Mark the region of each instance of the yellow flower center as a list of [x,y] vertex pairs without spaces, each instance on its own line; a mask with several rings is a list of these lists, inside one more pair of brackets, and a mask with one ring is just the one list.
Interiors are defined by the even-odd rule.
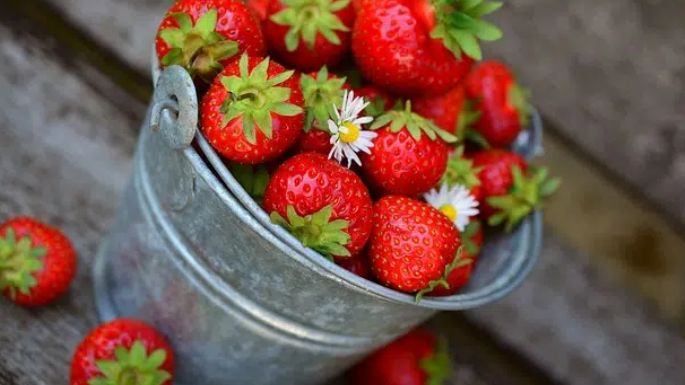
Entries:
[[340,132],[340,140],[345,143],[353,143],[359,138],[361,131],[360,127],[351,122],[347,121],[342,124],[344,128],[347,128],[346,132]]
[[446,205],[441,206],[439,210],[440,211],[445,215],[452,221],[453,221],[457,218],[458,214],[457,210],[456,209],[453,205],[449,204],[444,204]]

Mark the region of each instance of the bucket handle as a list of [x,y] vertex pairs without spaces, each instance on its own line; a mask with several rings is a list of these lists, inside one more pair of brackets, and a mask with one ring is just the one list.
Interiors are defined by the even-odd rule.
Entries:
[[160,132],[165,142],[171,149],[182,150],[190,146],[195,135],[198,122],[198,102],[194,84],[186,70],[179,66],[175,65],[165,69],[158,78],[153,96],[153,102],[150,117],[150,127],[155,132]]

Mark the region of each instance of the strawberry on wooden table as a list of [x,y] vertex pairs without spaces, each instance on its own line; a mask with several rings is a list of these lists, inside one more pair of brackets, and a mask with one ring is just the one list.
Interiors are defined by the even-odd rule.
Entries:
[[291,147],[298,139],[302,132],[304,118],[302,112],[303,100],[298,78],[278,64],[268,59],[249,58],[244,54],[240,59],[229,64],[214,81],[201,101],[201,128],[208,142],[223,156],[229,160],[244,164],[254,164],[263,163],[278,157]]
[[375,84],[401,96],[410,97],[441,94],[455,87],[469,70],[474,60],[481,60],[481,55],[478,40],[498,40],[501,36],[501,30],[480,18],[500,8],[501,3],[479,0],[377,0],[359,2],[357,16],[352,35],[352,50],[356,61],[363,74]]
[[452,270],[461,266],[466,262],[461,257],[460,247],[461,243],[458,230],[448,218],[439,211],[427,204],[404,196],[387,195],[374,204],[373,224],[368,253],[374,275],[382,284],[406,293],[417,293],[417,301],[426,293],[430,292],[438,285],[447,285],[446,278]]
[[251,56],[264,56],[266,51],[259,20],[241,0],[179,0],[169,9],[159,27],[156,39],[156,49],[161,66],[179,65],[187,69],[192,76],[206,83],[210,83],[226,64],[239,54],[244,52]]
[[467,96],[471,100],[473,109],[478,115],[471,125],[490,146],[497,147],[508,147],[517,137],[522,130],[528,127],[531,107],[528,101],[528,93],[516,81],[512,73],[506,65],[495,61],[485,61],[477,65],[465,79],[465,85]]
[[171,348],[165,339],[152,327],[141,321],[129,319],[118,319],[102,325],[93,330],[80,344],[77,348],[72,359],[70,385],[172,385],[175,368],[174,356]]
[[0,225],[0,292],[12,301],[20,305],[29,307],[45,305],[53,301],[67,290],[76,273],[77,263],[75,250],[69,240],[60,230],[28,217],[18,217],[8,220]]
[[451,361],[446,342],[424,329],[416,329],[370,355],[352,369],[349,374],[351,385],[444,385],[452,373]]
[[388,112],[376,119],[370,128],[376,131],[378,135],[373,141],[373,149],[370,154],[363,154],[361,159],[363,173],[367,181],[375,191],[381,194],[398,194],[410,196],[416,196],[427,191],[438,183],[446,168],[449,150],[447,143],[456,141],[456,137],[438,127],[430,121],[411,111],[411,105],[408,101],[404,110]]
[[297,152],[317,152],[325,155],[329,154],[332,148],[331,137],[331,133],[328,127],[328,119],[332,114],[332,110],[339,107],[342,103],[344,89],[350,88],[345,83],[345,78],[339,78],[329,75],[328,69],[324,66],[318,73],[306,74],[301,75],[300,81],[304,99],[305,114],[304,133],[300,138],[297,144]]
[[519,155],[506,150],[491,149],[475,153],[470,155],[475,166],[480,168],[478,175],[481,182],[482,193],[481,204],[481,212],[490,225],[494,226],[505,224],[506,231],[510,231],[524,218],[534,210],[541,207],[544,199],[550,196],[558,189],[560,182],[559,178],[547,179],[548,173],[546,168],[530,169],[526,161]]
[[294,156],[282,164],[272,176],[266,190],[263,206],[266,212],[270,214],[273,222],[286,228],[305,245],[329,257],[343,257],[354,256],[362,251],[371,231],[372,225],[372,202],[366,187],[358,176],[348,169],[318,153],[302,153]]
[[349,0],[271,0],[267,12],[267,17],[264,23],[264,32],[267,39],[270,52],[276,56],[283,62],[302,71],[309,71],[316,70],[325,65],[332,66],[338,63],[349,49],[350,31],[354,22],[355,13]]

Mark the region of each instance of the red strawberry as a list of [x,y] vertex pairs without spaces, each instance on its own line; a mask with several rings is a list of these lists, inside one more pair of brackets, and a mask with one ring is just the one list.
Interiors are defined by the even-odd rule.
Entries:
[[397,195],[387,195],[374,204],[373,229],[370,240],[369,256],[373,272],[380,282],[399,291],[410,293],[418,292],[417,301],[424,292],[430,292],[439,284],[446,284],[444,278],[463,262],[457,252],[461,243],[458,231],[451,221],[439,211],[423,202]]
[[484,15],[495,11],[502,3],[479,0],[378,0],[362,2],[352,34],[352,48],[355,59],[363,74],[375,84],[392,92],[406,97],[441,94],[453,88],[467,73],[475,59],[480,61],[481,55],[478,40],[495,40],[501,38],[501,31],[492,24],[480,19]]
[[476,220],[472,220],[461,234],[463,246],[461,258],[470,262],[452,270],[450,274],[446,278],[449,288],[440,285],[427,295],[434,296],[448,296],[456,293],[467,284],[474,268],[484,240],[483,230],[480,222]]
[[523,158],[513,152],[497,149],[492,149],[471,154],[474,166],[481,168],[478,175],[481,182],[482,194],[480,205],[481,213],[491,226],[495,226],[506,222],[506,230],[509,231],[525,217],[534,210],[540,208],[543,200],[554,193],[559,188],[560,179],[547,179],[548,171],[543,168],[531,171]]
[[60,230],[27,217],[17,217],[7,221],[0,226],[0,292],[17,304],[29,307],[45,305],[51,302],[66,291],[74,277],[77,266],[76,254],[68,238]]
[[394,101],[392,97],[383,91],[372,85],[368,85],[354,89],[355,95],[363,97],[370,103],[365,110],[367,116],[377,117],[390,110],[394,107]]
[[159,27],[156,39],[156,48],[158,57],[162,66],[179,65],[187,69],[192,76],[208,83],[237,55],[244,52],[251,56],[265,56],[266,50],[259,20],[241,0],[178,0],[167,12]]
[[482,195],[481,183],[477,173],[481,170],[473,166],[473,161],[463,155],[464,151],[464,147],[460,146],[450,154],[445,172],[442,177],[441,181],[447,183],[450,188],[456,185],[461,185],[469,189],[476,200],[481,201]]
[[434,96],[422,97],[416,98],[412,100],[413,111],[431,120],[438,126],[444,130],[458,136],[462,136],[460,121],[463,126],[464,118],[465,95],[463,85],[459,85],[446,93]]
[[338,63],[343,58],[349,47],[350,31],[354,22],[355,13],[349,0],[312,0],[308,1],[294,0],[270,0],[267,19],[264,24],[264,31],[271,52],[284,62],[302,71],[309,71],[316,70],[325,65],[332,66]]
[[370,154],[362,154],[362,169],[365,177],[371,186],[381,194],[400,194],[410,196],[415,196],[425,192],[437,184],[444,172],[446,167],[449,148],[443,140],[450,141],[455,141],[456,137],[444,131],[426,119],[411,112],[411,106],[408,102],[405,111],[391,111],[377,118],[370,129],[377,130],[378,136],[373,140],[374,146]]
[[330,142],[331,138],[331,134],[328,128],[327,122],[330,116],[331,111],[335,105],[339,107],[342,101],[344,90],[350,88],[345,82],[345,78],[338,78],[334,76],[330,76],[326,67],[324,67],[317,73],[313,73],[309,75],[303,74],[300,81],[304,98],[305,112],[305,119],[304,132],[297,144],[297,152],[317,152],[326,155],[330,153],[332,146]]
[[467,96],[473,101],[473,109],[480,114],[474,125],[475,130],[492,146],[497,147],[507,147],[514,141],[520,132],[528,126],[530,114],[530,106],[527,99],[527,92],[517,84],[512,73],[504,64],[493,61],[479,63],[467,77],[465,83]]
[[230,160],[245,164],[258,164],[277,158],[295,143],[301,134],[303,125],[303,116],[302,112],[303,100],[298,78],[292,76],[294,71],[287,71],[280,65],[268,59],[249,58],[244,54],[239,61],[235,61],[228,65],[212,84],[202,100],[201,111],[201,128],[208,141],[221,155]]
[[441,385],[446,383],[452,373],[450,356],[445,341],[437,338],[429,332],[423,329],[417,329],[375,352],[351,370],[350,377],[352,385]]
[[353,258],[337,258],[336,263],[347,270],[365,279],[372,280],[372,273],[368,261],[368,257],[362,253],[362,254],[357,256]]
[[80,344],[77,348],[72,361],[70,385],[77,385],[142,384],[153,385],[172,385],[175,366],[173,352],[166,340],[152,327],[140,321],[128,319],[118,319],[102,325],[93,330]]
[[372,202],[366,187],[358,176],[348,169],[318,153],[304,153],[295,156],[283,163],[273,175],[267,187],[263,204],[265,211],[271,215],[272,221],[289,229],[304,245],[312,248],[327,256],[336,256],[340,257],[353,256],[361,252],[370,234],[372,225]]

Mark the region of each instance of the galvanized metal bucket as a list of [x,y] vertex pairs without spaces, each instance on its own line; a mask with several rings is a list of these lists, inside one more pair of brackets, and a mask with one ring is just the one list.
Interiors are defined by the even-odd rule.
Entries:
[[[96,260],[94,277],[97,306],[101,318],[133,317],[149,321],[169,337],[178,358],[177,385],[248,385],[298,385],[319,384],[337,375],[370,352],[432,316],[438,310],[461,310],[483,305],[506,295],[522,282],[532,268],[539,253],[542,229],[540,212],[532,213],[513,234],[490,237],[469,284],[460,294],[442,298],[426,298],[417,304],[413,296],[403,294],[356,276],[306,248],[283,229],[271,224],[268,217],[240,186],[202,136],[196,133],[198,104],[192,80],[181,67],[169,67],[157,79],[154,98],[142,129],[133,165],[134,171],[109,236],[102,244]],[[533,128],[515,147],[529,157],[540,149],[541,127],[537,114]]]

